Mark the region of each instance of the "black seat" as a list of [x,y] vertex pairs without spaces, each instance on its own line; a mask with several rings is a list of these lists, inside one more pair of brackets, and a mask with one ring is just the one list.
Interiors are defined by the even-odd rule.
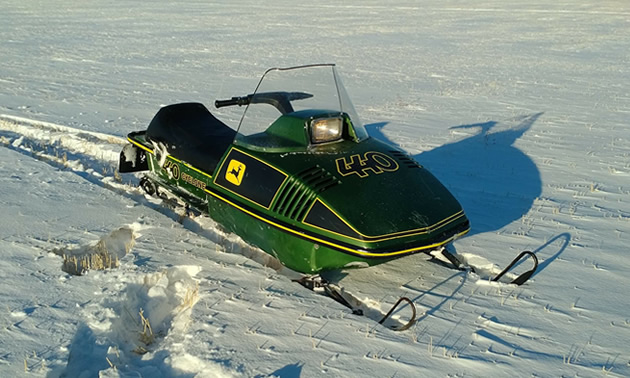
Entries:
[[146,133],[149,140],[162,143],[165,145],[170,155],[195,167],[207,173],[212,174],[224,153],[233,141],[236,134],[234,130],[213,116],[202,103],[181,103],[167,106],[160,109],[150,123]]

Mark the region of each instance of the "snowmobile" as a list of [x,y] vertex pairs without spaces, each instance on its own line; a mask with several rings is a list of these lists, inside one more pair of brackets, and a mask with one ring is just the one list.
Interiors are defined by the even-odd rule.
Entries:
[[[215,107],[246,106],[236,128],[232,128],[217,118],[201,103],[180,103],[161,107],[145,130],[128,133],[128,142],[120,153],[119,172],[146,172],[139,181],[146,194],[168,198],[166,192],[201,212],[206,213],[224,228],[273,256],[289,269],[305,274],[295,281],[308,288],[329,296],[348,307],[356,314],[363,315],[359,299],[318,274],[341,269],[371,266],[421,252],[431,255],[432,260],[463,271],[476,271],[445,247],[470,231],[470,224],[459,202],[429,171],[401,149],[370,137],[361,122],[343,86],[334,64],[317,64],[288,68],[273,68],[266,71],[252,94],[215,101]],[[538,264],[536,254],[525,250],[492,280],[497,281],[513,268],[529,257],[534,261],[533,267],[510,282],[520,286],[534,274]],[[407,323],[387,326],[398,331],[409,329],[416,321],[416,310],[413,301],[402,296],[378,322],[385,325],[399,305],[408,305],[413,313]]]
[[[266,71],[252,94],[215,101],[215,107],[246,106],[236,130],[217,119],[202,103],[180,103],[160,108],[146,130],[131,132],[120,157],[119,172],[148,171],[140,181],[141,187],[152,196],[165,189],[208,215],[228,230],[275,257],[289,269],[308,274],[316,274],[323,271],[379,264],[411,254],[438,250],[470,231],[470,224],[460,204],[444,185],[424,167],[401,149],[370,137],[361,122],[342,84],[334,64],[319,64],[286,68],[273,68]],[[460,261],[453,259],[455,267],[461,268]],[[448,259],[455,257],[445,252]]]

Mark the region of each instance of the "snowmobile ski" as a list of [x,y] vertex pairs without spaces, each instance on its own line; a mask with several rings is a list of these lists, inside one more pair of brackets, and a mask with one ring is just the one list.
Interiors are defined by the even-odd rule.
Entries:
[[[351,310],[353,315],[364,316],[364,312],[361,308],[362,301],[339,286],[331,283],[319,276],[305,276],[300,279],[295,281],[310,290],[320,294],[328,296]],[[417,311],[415,305],[412,300],[407,297],[400,297],[387,313],[381,317],[378,323],[394,331],[403,331],[408,329],[415,324]],[[392,325],[386,322],[391,319],[393,312],[402,304],[407,304],[410,308],[412,313],[409,319],[406,323],[400,323]]]

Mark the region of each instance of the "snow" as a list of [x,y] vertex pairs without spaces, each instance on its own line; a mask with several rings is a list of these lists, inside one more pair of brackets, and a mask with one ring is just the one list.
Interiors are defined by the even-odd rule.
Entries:
[[[380,2],[284,1],[270,2],[66,1],[29,2],[5,0],[0,7],[0,238],[0,376],[290,377],[339,376],[630,376],[630,307],[627,251],[630,240],[630,140],[627,129],[630,111],[630,5],[622,1],[474,1]],[[401,146],[435,174],[459,198],[472,222],[472,233],[454,243],[455,250],[480,269],[478,274],[451,271],[417,255],[376,267],[345,272],[334,278],[365,305],[366,317],[355,316],[338,303],[298,286],[273,261],[204,217],[188,217],[141,193],[135,176],[114,173],[127,132],[144,129],[160,105],[186,101],[205,102],[250,93],[267,67],[335,61],[361,118],[372,136]],[[541,261],[538,273],[524,286],[490,283],[487,279],[521,250],[533,250]],[[119,267],[73,275],[63,271],[63,254],[87,255],[100,243],[120,260]],[[404,294],[418,307],[418,321],[407,331],[393,332],[374,321]],[[215,113],[233,126],[239,120],[241,108],[222,108]],[[404,322],[409,317],[409,306],[398,309],[392,321]]]

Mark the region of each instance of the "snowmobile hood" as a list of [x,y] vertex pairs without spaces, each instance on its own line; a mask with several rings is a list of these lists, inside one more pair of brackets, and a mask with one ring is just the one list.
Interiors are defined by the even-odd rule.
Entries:
[[[240,171],[235,170],[231,173],[235,178],[243,172],[238,191],[243,193],[248,186],[253,185],[252,193],[266,193],[267,200],[261,203],[280,217],[301,223],[303,227],[316,229],[336,236],[364,242],[381,242],[414,235],[435,238],[437,242],[468,231],[468,222],[460,204],[446,188],[428,171],[403,151],[371,138],[358,143],[350,141],[323,146],[303,152],[269,153],[232,148],[226,161],[245,161]],[[230,170],[224,167],[217,177],[230,174]],[[236,185],[234,183],[225,183],[227,187]],[[266,173],[256,173],[262,169]]]

